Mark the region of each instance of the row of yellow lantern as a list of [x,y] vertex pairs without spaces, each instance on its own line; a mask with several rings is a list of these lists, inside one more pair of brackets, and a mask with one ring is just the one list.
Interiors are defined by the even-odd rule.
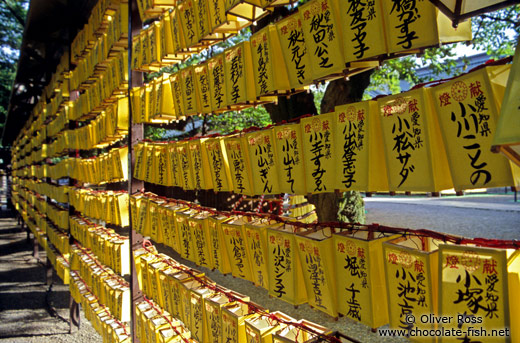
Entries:
[[367,101],[339,106],[333,112],[300,119],[300,123],[279,125],[267,129],[219,137],[212,137],[165,143],[141,142],[135,147],[136,161],[134,177],[149,182],[167,186],[177,186],[186,189],[211,189],[249,195],[289,193],[296,194],[331,192],[335,190],[436,192],[453,187],[458,190],[486,187],[514,186],[520,184],[519,168],[510,164],[507,159],[490,151],[503,92],[510,65],[485,67],[434,87],[420,88],[399,94],[380,98],[376,101]]
[[[229,264],[218,266],[219,271],[251,281],[267,289],[271,295],[294,304],[307,302],[315,308],[334,316],[340,313],[374,328],[389,323],[396,328],[428,330],[456,328],[459,323],[464,329],[472,325],[456,316],[462,313],[472,313],[479,318],[479,326],[486,330],[507,328],[515,342],[518,326],[513,305],[518,297],[517,271],[519,259],[517,251],[448,244],[440,240],[421,235],[398,236],[384,233],[385,227],[373,228],[353,225],[348,229],[334,229],[334,225],[317,229],[307,229],[290,222],[282,222],[259,218],[214,212],[157,198],[136,197],[137,222],[141,232],[173,248],[183,257],[207,268],[214,268],[212,261],[215,255],[221,260],[225,255]],[[462,296],[470,289],[485,291],[491,282],[493,286],[490,295],[476,306],[471,296]],[[443,324],[419,318],[425,314],[451,316],[452,320]],[[157,258],[141,262],[141,268],[162,268]],[[405,321],[410,313],[418,319],[416,323]],[[151,291],[154,287],[150,285],[142,288]],[[430,336],[421,341],[434,341]],[[496,340],[507,342],[506,337]],[[164,230],[163,223],[170,223]],[[167,219],[160,218],[166,212]],[[449,337],[442,341],[451,342]]]

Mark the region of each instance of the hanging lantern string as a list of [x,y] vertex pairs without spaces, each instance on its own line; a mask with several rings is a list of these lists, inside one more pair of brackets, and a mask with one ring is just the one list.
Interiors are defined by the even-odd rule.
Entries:
[[[296,228],[313,229],[319,229],[330,228],[333,232],[337,229],[351,231],[355,230],[366,231],[370,233],[378,233],[408,235],[412,235],[420,237],[426,237],[448,243],[475,245],[481,247],[504,249],[520,249],[520,240],[508,240],[481,238],[468,238],[434,231],[426,229],[417,229],[399,228],[374,224],[345,223],[341,222],[304,223],[296,221],[292,221],[286,217],[271,213],[263,213],[239,211],[235,210],[229,211],[220,211],[186,201],[173,199],[169,199],[169,202],[182,204],[195,209],[225,216],[242,216],[271,219],[287,226],[292,226]],[[152,199],[158,197],[151,193],[142,194]]]

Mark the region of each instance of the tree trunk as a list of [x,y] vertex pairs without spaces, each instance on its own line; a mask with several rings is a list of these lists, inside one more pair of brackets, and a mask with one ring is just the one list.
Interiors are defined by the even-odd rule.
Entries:
[[[359,192],[350,191],[341,193],[331,193],[313,194],[308,197],[309,202],[315,205],[319,222],[341,221],[348,222],[364,223],[365,217],[364,202]],[[372,71],[369,71],[352,76],[348,81],[343,78],[329,82],[320,106],[321,113],[326,113],[334,111],[335,106],[361,101],[364,91],[369,84]],[[314,104],[314,97],[312,93],[300,93],[292,96],[288,99],[285,97],[279,97],[278,104],[267,104],[265,107],[274,123],[279,123],[285,120],[289,120],[307,114],[317,114],[316,108]]]

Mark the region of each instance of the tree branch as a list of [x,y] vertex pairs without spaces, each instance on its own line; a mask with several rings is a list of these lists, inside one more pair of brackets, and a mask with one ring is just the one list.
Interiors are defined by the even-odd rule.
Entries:
[[485,14],[480,16],[482,18],[490,19],[490,20],[507,22],[515,26],[516,27],[520,25],[520,22],[507,18],[503,18],[491,16],[486,14]]
[[6,6],[7,8],[15,18],[17,21],[22,27],[23,28],[25,28],[25,20],[17,13],[16,12],[6,0],[2,0],[2,1]]

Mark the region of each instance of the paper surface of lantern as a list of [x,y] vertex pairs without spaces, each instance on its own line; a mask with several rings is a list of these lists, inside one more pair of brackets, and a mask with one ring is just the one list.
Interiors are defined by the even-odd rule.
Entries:
[[196,91],[196,87],[193,67],[189,67],[181,70],[180,74],[181,74],[183,96],[184,102],[184,113],[186,116],[198,114],[199,110],[199,96]]
[[297,247],[294,236],[295,228],[289,225],[267,229],[268,268],[269,282],[269,294],[275,297],[294,305],[298,305],[307,302],[307,296],[305,284],[302,273],[302,269],[299,255],[296,251]]
[[516,95],[518,92],[520,72],[520,49],[517,44],[513,63],[508,80],[501,108],[500,115],[498,119],[493,141],[493,148],[501,152],[517,165],[520,166],[520,123],[517,119],[519,115],[518,111],[520,107],[520,102]]
[[194,74],[196,86],[197,94],[199,95],[200,111],[202,113],[210,113],[212,110],[211,97],[210,80],[210,76],[208,71],[207,64],[202,64],[194,67]]
[[209,138],[204,142],[204,146],[208,159],[213,188],[216,192],[227,191],[231,191],[233,188],[233,184],[230,176],[230,172],[227,154],[225,150],[224,139],[216,137],[218,138]]
[[446,155],[439,127],[431,114],[433,104],[428,90],[421,88],[407,92],[378,99],[379,113],[382,130],[388,176],[389,191],[414,191],[437,192],[441,190],[451,188],[452,184]]
[[176,150],[179,170],[180,182],[182,188],[186,190],[190,190],[194,189],[193,175],[190,167],[189,158],[189,151],[188,142],[186,141],[184,142],[179,142],[175,145]]
[[437,45],[443,43],[463,41],[471,39],[471,25],[470,21],[459,24],[458,28],[453,28],[450,20],[443,14],[439,12],[431,2],[427,1],[415,1],[411,3],[407,3],[402,0],[397,1],[387,0],[383,0],[383,16],[385,21],[387,45],[390,53],[400,52]]
[[515,166],[504,156],[492,153],[491,149],[493,137],[496,131],[496,124],[505,85],[510,69],[510,65],[483,68],[432,88],[433,99],[436,106],[436,117],[439,121],[445,144],[452,178],[456,191],[475,188],[517,186],[520,182],[520,170]]
[[224,239],[224,234],[221,227],[221,224],[229,220],[229,217],[224,216],[220,215],[216,215],[208,218],[208,233],[207,237],[209,237],[210,245],[210,252],[211,258],[212,268],[219,270],[223,275],[227,274],[231,272],[231,266],[229,260],[228,253],[225,251],[226,247]]
[[298,12],[276,23],[276,26],[288,75],[291,88],[300,88],[313,82],[312,75],[313,75],[310,57],[311,52],[306,47],[302,24]]
[[208,71],[210,78],[210,83],[211,101],[212,111],[217,111],[221,110],[226,107],[228,103],[227,96],[227,88],[226,83],[230,81],[227,80],[227,74],[225,73],[224,52],[208,60]]
[[342,74],[345,67],[342,44],[342,33],[337,23],[338,10],[334,6],[333,0],[313,0],[297,8],[302,24],[302,28],[305,38],[305,42],[312,66],[312,76],[313,80],[318,80],[334,74]]
[[353,234],[342,232],[333,235],[337,287],[338,311],[347,317],[361,322],[370,327],[375,328],[387,324],[388,320],[387,296],[384,272],[382,243],[390,239],[397,238],[393,236],[373,237],[369,239],[369,231],[359,231]]
[[275,152],[275,156],[279,167],[277,171],[279,184],[281,192],[292,194],[306,194],[305,173],[302,139],[299,124],[289,124],[287,125],[278,125],[274,126]]
[[241,278],[245,280],[252,281],[251,269],[248,254],[246,247],[246,240],[243,226],[247,223],[247,219],[245,217],[241,217],[225,222],[221,223],[221,228],[226,249],[231,267],[231,271],[233,276]]
[[244,230],[249,259],[251,267],[252,278],[255,285],[268,289],[267,250],[267,235],[266,231],[267,227],[272,226],[272,223],[260,221],[253,221],[244,225]]
[[178,120],[185,118],[186,114],[184,104],[182,80],[181,74],[182,73],[178,72],[171,75],[170,78],[172,95],[176,116]]
[[386,166],[384,162],[383,144],[381,137],[381,129],[378,114],[377,101],[366,101],[336,107],[333,117],[335,151],[335,161],[340,162],[342,167],[336,174],[336,180],[335,189],[344,190],[373,191],[383,191],[388,189],[388,184],[386,176]]
[[256,100],[255,87],[254,82],[253,66],[249,41],[245,41],[233,47],[229,48],[224,51],[225,59],[225,69],[227,100],[227,105],[230,106],[244,104],[248,102]]
[[179,245],[179,249],[178,253],[184,258],[191,261],[194,261],[194,250],[193,245],[194,243],[192,239],[191,231],[189,223],[189,218],[197,214],[197,211],[193,209],[190,209],[185,211],[179,212],[176,213],[176,222],[177,228],[179,235],[178,239]]
[[[429,321],[420,321],[421,316],[437,313],[438,285],[438,250],[436,246],[437,242],[430,238],[424,238],[414,236],[407,238],[399,238],[383,243],[383,251],[388,299],[388,310],[391,328],[411,329],[416,328],[424,330],[434,329],[435,325]],[[414,340],[422,342],[434,342],[436,337],[415,337]],[[420,320],[410,320],[409,314]]]
[[333,112],[301,119],[300,123],[300,127],[303,143],[304,159],[307,193],[314,193],[333,192],[335,184],[336,162],[334,159],[334,147]]
[[190,168],[192,172],[193,178],[194,189],[200,190],[201,189],[212,189],[213,187],[210,172],[210,168],[208,158],[206,151],[203,146],[205,139],[188,140],[189,158]]
[[352,62],[367,59],[386,54],[387,50],[384,33],[384,25],[382,9],[382,0],[378,0],[365,2],[359,1],[352,2],[347,0],[335,0],[337,9],[339,7],[340,19],[338,22],[341,27],[343,39],[342,43],[345,62]]
[[[459,329],[463,331],[465,339],[474,340],[482,340],[483,332],[486,342],[515,342],[520,338],[518,331],[519,325],[518,308],[510,305],[517,303],[519,294],[518,273],[520,266],[520,260],[517,252],[510,250],[448,245],[439,246],[439,315],[453,318],[450,323],[446,323],[439,325],[448,330]],[[442,337],[441,342],[456,342],[458,337]],[[493,329],[503,334],[491,337]]]
[[268,129],[245,134],[245,140],[247,144],[252,177],[253,194],[279,194],[280,192],[277,175],[278,172],[276,162],[274,143],[274,139],[272,130]]
[[253,195],[253,190],[251,182],[252,178],[251,174],[249,158],[247,148],[247,143],[244,136],[236,136],[232,137],[226,137],[224,140],[229,166],[230,174],[233,184],[233,191],[239,194]]
[[250,42],[253,65],[256,94],[257,97],[264,95],[286,90],[290,88],[288,77],[282,53],[279,39],[276,30],[276,25],[269,25],[251,36]]
[[194,251],[194,261],[197,265],[205,267],[210,267],[210,254],[209,249],[210,241],[207,235],[208,231],[208,218],[211,214],[208,212],[202,212],[188,219],[192,235],[192,239]]
[[330,227],[325,229],[311,230],[298,233],[295,237],[297,247],[307,291],[307,297],[309,305],[318,310],[328,314],[333,317],[338,317],[338,308],[336,298],[336,280],[334,266],[334,257],[332,233]]

